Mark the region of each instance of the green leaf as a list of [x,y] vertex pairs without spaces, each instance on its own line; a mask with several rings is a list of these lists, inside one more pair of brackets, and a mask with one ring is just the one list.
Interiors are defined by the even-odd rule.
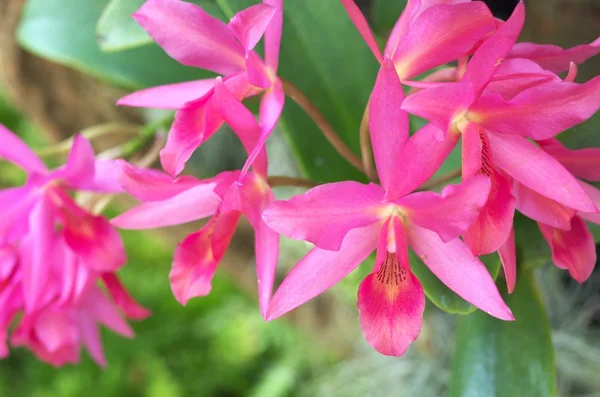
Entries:
[[[476,310],[475,307],[463,299],[451,290],[436,277],[412,250],[409,250],[409,257],[412,270],[422,284],[426,295],[433,304],[442,310],[454,314],[469,314]],[[501,266],[498,255],[496,253],[480,257],[483,262],[494,279],[498,277]]]
[[96,24],[102,12],[108,4],[108,0],[62,0],[59,6],[55,0],[29,0],[26,5],[17,32],[18,43],[34,54],[58,63],[69,66],[126,88],[136,89],[163,84],[179,82],[210,77],[211,73],[199,69],[186,67],[173,60],[156,45],[151,45],[115,53],[102,53],[96,41]]
[[408,0],[373,0],[371,6],[370,19],[374,30],[379,33],[387,33],[391,30],[406,6]]
[[456,349],[454,356],[450,397],[508,396],[546,397],[556,395],[556,386],[553,349],[551,339],[551,332],[547,316],[534,282],[532,273],[522,271],[519,276],[515,291],[512,295],[503,294],[505,301],[511,308],[516,319],[514,322],[504,322],[481,312],[458,318]]

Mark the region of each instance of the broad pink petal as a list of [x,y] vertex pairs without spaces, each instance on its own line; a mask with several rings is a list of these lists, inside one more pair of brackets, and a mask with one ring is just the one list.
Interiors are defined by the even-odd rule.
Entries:
[[143,307],[131,297],[117,276],[113,273],[104,273],[102,276],[103,281],[109,294],[115,302],[121,309],[126,316],[133,319],[140,320],[147,318],[151,313],[151,311]]
[[48,171],[44,164],[30,148],[18,137],[1,124],[0,125],[0,159],[4,159],[19,166],[29,173],[34,173],[44,174]]
[[469,178],[460,184],[446,186],[440,194],[432,192],[417,192],[402,198],[396,202],[402,209],[408,219],[421,227],[434,231],[446,243],[462,234],[476,219],[487,200],[491,184],[489,177],[481,175],[477,175]]
[[365,41],[375,57],[381,64],[384,61],[380,50],[367,21],[361,11],[355,3],[354,0],[341,0],[341,2],[353,23]]
[[514,233],[514,228],[513,228],[505,244],[499,248],[498,252],[503,268],[507,285],[507,289],[509,293],[513,293],[516,282],[517,273],[515,236]]
[[404,37],[409,26],[418,12],[421,5],[421,0],[408,0],[406,5],[400,16],[389,35],[384,51],[385,56],[393,59],[397,48],[403,37]]
[[566,230],[570,228],[572,218],[576,215],[576,210],[564,206],[532,190],[520,183],[515,182],[513,186],[513,193],[517,200],[517,209],[526,216],[536,221],[555,228]]
[[0,241],[15,240],[22,238],[26,234],[29,229],[29,224],[26,220],[36,203],[37,198],[36,189],[26,185],[22,187],[4,189],[0,191],[0,206],[3,210],[3,214],[0,217]]
[[263,3],[277,8],[265,32],[265,60],[268,67],[272,70],[273,74],[277,74],[279,58],[280,43],[282,34],[283,16],[283,0],[263,0]]
[[[487,175],[493,172],[493,165],[491,161],[489,146],[489,141],[487,140],[487,136],[475,123],[468,123],[462,132],[462,169],[461,171],[463,179],[465,179],[481,172],[484,167]],[[482,154],[485,150],[486,155]]]
[[473,2],[453,5],[445,4],[439,4],[432,6],[421,13],[412,24],[400,41],[394,53],[393,58],[400,79],[407,79],[468,54],[482,38],[496,28],[493,16],[485,4],[481,2]]
[[171,198],[191,188],[210,182],[209,180],[205,182],[191,176],[182,176],[175,178],[160,171],[148,168],[139,168],[132,165],[123,160],[117,160],[119,170],[118,181],[126,192],[130,195],[143,202],[152,201],[159,201]]
[[122,316],[118,309],[110,299],[95,286],[87,291],[84,304],[86,311],[90,312],[98,323],[102,324],[113,331],[123,336],[130,338],[134,336],[134,332]]
[[574,175],[580,178],[591,181],[600,181],[600,148],[587,148],[576,150],[572,150],[567,148],[556,139],[549,139],[538,142],[541,148],[557,160],[569,171]]
[[251,51],[256,45],[262,37],[270,22],[275,14],[276,8],[265,4],[256,4],[245,9],[235,14],[228,24],[229,28],[247,52]]
[[350,230],[363,227],[378,222],[385,214],[386,204],[382,203],[384,192],[380,187],[374,184],[365,185],[357,182],[346,181],[342,182],[321,185],[310,190],[287,201],[277,201],[267,207],[263,213],[263,219],[267,225],[280,234],[293,239],[309,241],[318,247],[328,250],[339,250],[346,236]]
[[268,69],[263,61],[257,53],[252,51],[247,55],[246,60],[247,74],[249,83],[257,87],[264,89],[269,88],[272,84],[272,77]]
[[408,114],[401,109],[404,93],[393,64],[390,59],[386,59],[381,66],[369,103],[369,128],[375,162],[382,187],[387,190],[390,185],[390,181],[394,173],[398,171],[395,167],[397,158],[409,136],[409,127]]
[[374,251],[377,246],[381,226],[377,224],[351,230],[346,236],[338,252],[314,248],[296,264],[283,281],[274,295],[270,303],[266,318],[269,321],[281,316],[322,293],[343,279]]
[[566,49],[553,45],[543,45],[532,43],[517,43],[508,55],[511,58],[526,58],[536,62],[545,69],[549,70],[555,73],[561,73],[569,69],[570,61],[578,64],[582,63],[588,59],[600,53],[600,37],[593,42]]
[[[590,198],[600,211],[600,190],[593,186],[582,181],[580,181],[581,185]],[[582,218],[590,222],[595,223],[600,225],[600,213],[592,213],[580,212],[578,215]]]
[[596,251],[594,239],[587,226],[580,217],[576,216],[571,219],[571,227],[568,231],[556,229],[539,223],[537,223],[544,237],[548,243],[552,251],[552,260],[559,268],[568,269],[571,276],[581,284],[588,279],[594,268],[596,261]]
[[184,107],[186,103],[201,98],[213,88],[214,84],[214,78],[172,84],[153,87],[138,91],[121,98],[117,101],[117,105],[134,107],[177,110]]
[[94,181],[88,186],[81,186],[80,189],[103,193],[120,193],[124,191],[118,180],[119,170],[117,163],[117,160],[111,159],[105,159],[103,160],[96,160],[94,168]]
[[112,219],[111,223],[119,228],[140,230],[181,224],[204,218],[215,213],[219,205],[220,201],[218,196],[214,191],[216,184],[212,182],[193,187],[168,199],[160,201],[154,201],[141,204],[131,209]]
[[444,244],[439,237],[433,232],[412,224],[407,230],[409,244],[420,258],[439,279],[446,285],[464,299],[488,314],[503,320],[514,320],[512,313],[501,297],[492,278],[485,267],[458,238]]
[[585,212],[596,212],[596,208],[582,188],[579,182],[556,160],[541,149],[535,146],[524,138],[516,135],[500,134],[488,134],[493,157],[496,165],[502,169],[513,178],[535,191],[566,206]]
[[494,132],[508,134],[517,134],[537,140],[550,138],[588,119],[600,108],[600,75],[583,84],[560,82],[552,82],[535,86],[522,92],[508,101],[497,95],[491,94],[483,97],[474,103],[469,110],[469,119]]
[[502,96],[506,100],[510,100],[523,91],[541,84],[552,82],[558,82],[562,80],[555,74],[542,68],[534,62],[526,59],[514,58],[516,59],[507,59],[503,61],[484,91],[484,95],[487,93],[495,93]]
[[178,0],[149,0],[132,16],[170,56],[183,64],[213,71],[217,73],[227,75],[245,70],[244,59],[244,49],[235,39],[225,23],[211,16],[196,5]]
[[411,192],[431,178],[439,168],[458,142],[461,134],[451,132],[442,140],[437,139],[438,136],[444,135],[444,131],[437,128],[431,124],[427,124],[413,135],[405,144],[398,156],[396,156],[397,161],[395,169],[404,171],[393,173],[389,185],[386,195],[386,199],[390,200],[395,200]]
[[185,305],[190,298],[207,295],[212,287],[211,282],[217,267],[225,252],[233,235],[241,213],[233,212],[221,213],[214,216],[201,230],[186,237],[183,242],[178,245],[173,258],[173,266],[169,275],[172,291],[178,302]]
[[462,79],[471,82],[473,85],[477,96],[479,96],[497,70],[506,56],[517,40],[523,26],[525,19],[525,7],[523,3],[519,1],[510,18],[490,37],[485,40],[479,47],[470,60]]

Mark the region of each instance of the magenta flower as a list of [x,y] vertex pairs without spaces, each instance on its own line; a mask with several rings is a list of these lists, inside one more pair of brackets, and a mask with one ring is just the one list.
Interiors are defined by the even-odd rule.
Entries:
[[414,188],[415,180],[423,180],[418,168],[398,174],[399,160],[406,157],[403,151],[409,144],[407,114],[399,110],[403,95],[401,85],[391,60],[385,59],[370,100],[370,128],[374,154],[382,186],[348,181],[322,185],[288,201],[278,201],[265,208],[263,219],[270,228],[290,238],[309,241],[316,246],[292,269],[271,300],[266,320],[277,318],[323,292],[345,277],[376,249],[377,255],[372,273],[364,279],[359,288],[358,305],[362,329],[368,342],[377,350],[386,355],[402,355],[420,332],[425,301],[422,287],[410,268],[407,249],[409,244],[437,277],[462,297],[493,316],[510,321],[514,317],[501,298],[492,278],[482,264],[457,237],[474,221],[487,198],[491,181],[486,176],[475,176],[456,186],[449,186],[440,194],[429,192],[408,193]]
[[[223,75],[224,84],[237,100],[263,93],[259,114],[261,137],[253,157],[261,150],[268,136],[275,126],[283,108],[284,94],[281,82],[277,77],[279,50],[282,28],[282,0],[268,0],[239,12],[226,24],[208,14],[196,5],[178,0],[149,0],[133,16],[138,22],[170,56],[183,64],[213,71]],[[215,78],[150,88],[131,94],[118,101],[119,105],[171,109],[178,109],[166,146],[161,153],[162,167],[173,176],[179,174],[194,151],[214,134],[224,121],[236,123],[235,115],[223,115],[214,100],[214,91]],[[261,59],[253,50],[264,32],[265,38],[265,60]]]

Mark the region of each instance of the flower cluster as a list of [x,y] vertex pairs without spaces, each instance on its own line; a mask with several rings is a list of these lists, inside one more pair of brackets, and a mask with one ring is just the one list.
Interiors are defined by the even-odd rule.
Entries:
[[[410,269],[409,246],[438,279],[471,304],[500,320],[515,320],[479,256],[498,252],[510,293],[515,287],[517,272],[515,237],[513,221],[516,210],[536,221],[551,249],[554,263],[581,283],[589,277],[596,261],[595,242],[584,221],[600,223],[600,191],[587,182],[600,181],[600,149],[569,150],[554,137],[591,117],[600,107],[600,76],[581,84],[574,82],[578,64],[600,52],[600,41],[566,50],[555,46],[516,42],[525,20],[525,6],[520,2],[507,22],[496,20],[483,2],[466,0],[409,0],[382,52],[363,15],[352,0],[340,1],[381,66],[368,103],[368,129],[377,174],[368,185],[351,180],[320,185],[286,201],[276,201],[269,182],[266,141],[276,125],[284,107],[285,85],[277,71],[283,19],[282,0],[268,0],[239,12],[226,24],[194,5],[180,0],[149,0],[132,16],[170,56],[183,64],[217,72],[221,77],[145,89],[122,98],[119,105],[177,110],[161,159],[164,171],[140,168],[123,161],[105,163],[94,160],[88,142],[76,137],[67,165],[51,172],[11,134],[4,130],[0,155],[21,165],[30,175],[26,186],[1,192],[0,202],[13,208],[0,225],[0,283],[1,331],[19,309],[26,313],[13,336],[14,344],[26,344],[44,359],[56,364],[75,361],[81,340],[100,364],[103,360],[95,324],[100,322],[125,335],[132,333],[116,311],[119,306],[129,318],[143,318],[147,313],[129,298],[113,272],[125,261],[121,242],[107,221],[78,207],[66,192],[77,189],[110,192],[124,191],[142,202],[110,222],[123,229],[152,229],[212,217],[200,230],[187,236],[176,248],[170,278],[173,293],[180,304],[209,293],[213,276],[243,214],[255,230],[256,266],[260,312],[266,320],[273,320],[329,289],[375,252],[374,268],[358,288],[358,308],[363,335],[374,348],[385,355],[401,356],[420,333],[425,302],[423,286]],[[249,155],[243,169],[224,172],[206,180],[180,175],[192,153],[225,123],[234,130]],[[272,296],[279,251],[279,235],[312,243],[315,247],[298,262]],[[436,192],[414,191],[430,179],[460,141],[462,152],[462,182]],[[241,100],[261,94],[258,120]],[[411,136],[409,132],[409,115],[419,116],[429,123]],[[96,286],[99,277],[104,281],[113,303]],[[264,34],[264,59],[253,50]]]

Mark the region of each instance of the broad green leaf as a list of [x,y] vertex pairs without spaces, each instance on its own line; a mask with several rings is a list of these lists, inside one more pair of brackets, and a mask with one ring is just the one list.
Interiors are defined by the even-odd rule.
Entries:
[[406,6],[408,0],[372,0],[370,12],[370,19],[374,30],[379,33],[389,33],[398,19],[401,13]]
[[514,322],[504,322],[481,312],[458,318],[456,345],[454,356],[450,396],[455,397],[505,397],[519,396],[536,397],[548,397],[556,395],[556,386],[553,349],[549,323],[531,272],[520,271],[515,291],[512,295],[503,294],[506,302],[510,307],[516,319]]
[[35,54],[58,63],[72,67],[126,88],[136,89],[163,84],[186,81],[209,77],[210,73],[199,69],[186,67],[181,65],[169,57],[156,45],[151,45],[116,53],[102,53],[96,41],[96,24],[102,12],[108,4],[108,0],[62,0],[59,6],[55,0],[28,0],[18,27],[17,38],[20,45]]
[[[427,267],[412,250],[409,250],[409,257],[411,265],[411,269],[420,281],[429,300],[439,308],[449,313],[458,314],[469,314],[476,310],[475,307],[460,297],[439,280]],[[501,266],[498,255],[496,253],[480,257],[483,262],[494,279],[498,277]]]

